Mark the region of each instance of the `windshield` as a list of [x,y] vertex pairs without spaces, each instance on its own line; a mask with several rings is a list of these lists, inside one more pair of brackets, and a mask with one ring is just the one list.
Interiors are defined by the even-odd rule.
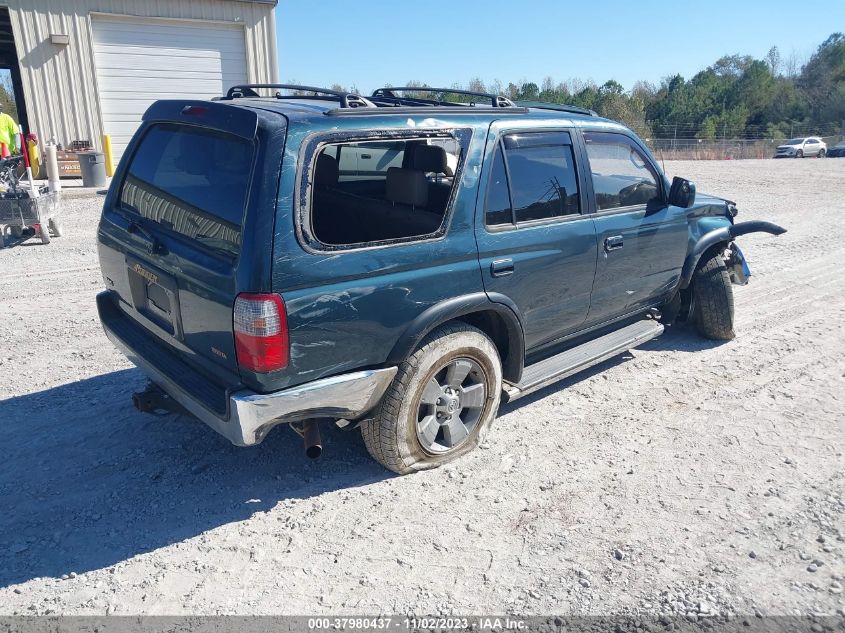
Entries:
[[175,124],[157,124],[148,130],[137,149],[121,189],[120,204],[124,208],[181,235],[194,239],[209,250],[230,255],[237,255],[240,249],[242,220],[248,192],[254,152],[253,144],[239,137],[198,127]]
[[786,140],[784,144],[789,145],[798,145],[803,143],[805,139],[803,138],[798,138],[794,139]]

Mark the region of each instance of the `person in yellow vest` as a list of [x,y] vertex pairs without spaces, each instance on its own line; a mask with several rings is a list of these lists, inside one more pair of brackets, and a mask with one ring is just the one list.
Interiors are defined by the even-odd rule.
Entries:
[[3,105],[0,103],[0,143],[5,143],[10,153],[13,154],[17,153],[18,145],[18,126],[11,117],[3,111]]

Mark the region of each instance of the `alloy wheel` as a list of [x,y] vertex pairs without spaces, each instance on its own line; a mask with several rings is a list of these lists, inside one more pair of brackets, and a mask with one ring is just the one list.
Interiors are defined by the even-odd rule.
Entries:
[[438,454],[453,450],[465,442],[476,426],[481,418],[487,398],[486,376],[481,366],[474,360],[467,358],[458,358],[450,361],[435,372],[424,386],[418,408],[416,429],[419,441],[424,450],[433,454]]

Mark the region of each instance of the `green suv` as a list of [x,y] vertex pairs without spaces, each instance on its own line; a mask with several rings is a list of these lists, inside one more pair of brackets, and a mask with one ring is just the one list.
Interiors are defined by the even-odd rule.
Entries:
[[783,233],[783,228],[764,222],[735,223],[736,205],[723,199],[696,194],[694,184],[678,177],[670,184],[646,146],[628,128],[584,110],[559,106],[523,107],[499,96],[461,92],[462,103],[442,101],[406,88],[383,88],[368,97],[302,86],[245,84],[212,101],[170,100],[153,103],[123,157],[106,198],[98,232],[99,254],[105,288],[96,301],[108,338],[150,377],[151,386],[133,397],[138,409],[187,411],[239,446],[257,445],[275,425],[287,423],[304,436],[308,455],[320,454],[319,424],[329,419],[345,430],[360,427],[370,454],[398,474],[434,467],[469,451],[482,441],[503,401],[512,401],[659,335],[667,322],[687,318],[706,338],[727,339],[734,337],[732,283],[745,283],[750,273],[734,238],[749,232]]

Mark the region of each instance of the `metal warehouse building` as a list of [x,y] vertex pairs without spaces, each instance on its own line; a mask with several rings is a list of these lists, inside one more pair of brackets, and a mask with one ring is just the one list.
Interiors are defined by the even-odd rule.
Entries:
[[0,66],[10,69],[20,119],[26,130],[37,133],[43,140],[52,137],[67,147],[75,140],[86,140],[100,148],[102,134],[110,134],[117,161],[140,121],[144,111],[155,99],[189,97],[205,99],[224,93],[232,84],[276,82],[278,76],[274,10],[277,0],[5,0],[0,0]]

